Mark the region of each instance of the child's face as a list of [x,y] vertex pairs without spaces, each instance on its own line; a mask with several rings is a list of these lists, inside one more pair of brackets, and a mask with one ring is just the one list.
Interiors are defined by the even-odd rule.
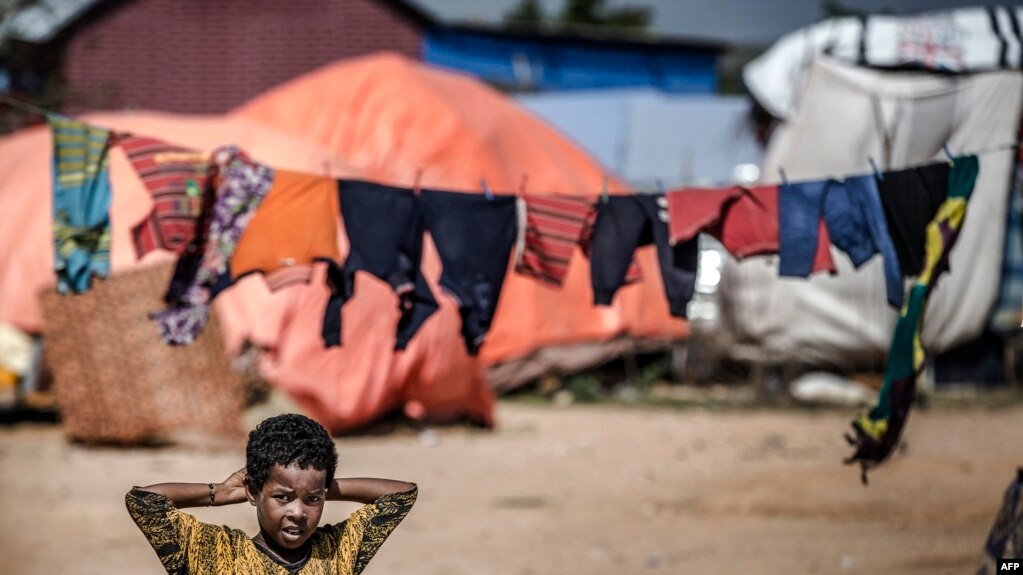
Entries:
[[273,543],[284,549],[292,550],[301,547],[313,533],[318,526],[322,513],[326,496],[326,472],[312,468],[303,469],[296,464],[292,464],[286,467],[276,464],[271,468],[268,478],[260,492],[254,494],[251,489],[247,489],[248,499],[257,509],[257,518],[265,540],[268,536]]

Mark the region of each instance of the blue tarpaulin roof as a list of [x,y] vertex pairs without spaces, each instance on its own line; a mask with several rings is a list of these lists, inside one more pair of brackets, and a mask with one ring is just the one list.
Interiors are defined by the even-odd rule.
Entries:
[[428,30],[424,39],[422,56],[425,62],[469,73],[487,82],[508,88],[538,90],[569,90],[623,87],[652,87],[671,93],[714,93],[717,83],[716,69],[717,49],[709,47],[637,42],[612,42],[560,36],[523,35],[445,28]]

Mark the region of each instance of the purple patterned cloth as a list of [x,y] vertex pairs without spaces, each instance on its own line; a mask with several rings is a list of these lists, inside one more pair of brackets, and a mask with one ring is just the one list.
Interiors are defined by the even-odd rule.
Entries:
[[[197,236],[191,255],[198,260],[196,265],[178,265],[167,296],[168,308],[151,314],[151,318],[157,321],[163,341],[170,344],[185,345],[192,343],[207,323],[210,302],[224,287],[222,278],[227,276],[231,257],[241,236],[271,187],[274,177],[274,169],[254,162],[237,147],[222,147],[214,152],[213,159],[219,175],[219,184],[211,207],[208,232]],[[181,258],[187,261],[188,253]]]

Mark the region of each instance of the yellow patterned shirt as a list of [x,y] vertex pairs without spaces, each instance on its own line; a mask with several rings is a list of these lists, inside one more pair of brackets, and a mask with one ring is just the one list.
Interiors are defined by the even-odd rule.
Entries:
[[320,526],[309,540],[310,552],[305,559],[293,564],[284,564],[264,551],[242,530],[207,524],[186,513],[180,511],[164,496],[134,488],[126,495],[126,505],[130,514],[156,552],[167,572],[172,575],[255,574],[296,575],[355,575],[360,574],[384,541],[409,512],[417,497],[417,487],[408,491],[383,496],[357,510],[346,520],[337,524]]

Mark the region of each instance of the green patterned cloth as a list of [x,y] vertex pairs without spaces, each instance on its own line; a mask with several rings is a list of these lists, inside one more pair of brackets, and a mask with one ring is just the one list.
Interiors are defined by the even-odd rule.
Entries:
[[889,353],[884,382],[876,406],[867,414],[862,415],[851,422],[856,436],[846,436],[856,451],[845,463],[860,463],[864,483],[867,470],[880,464],[890,455],[900,438],[915,397],[917,376],[922,368],[926,357],[920,338],[927,300],[940,274],[948,269],[948,256],[957,239],[966,215],[967,207],[979,170],[979,162],[975,155],[955,159],[949,175],[949,189],[947,197],[927,227],[925,242],[925,262],[923,270],[914,283],[897,322]]

